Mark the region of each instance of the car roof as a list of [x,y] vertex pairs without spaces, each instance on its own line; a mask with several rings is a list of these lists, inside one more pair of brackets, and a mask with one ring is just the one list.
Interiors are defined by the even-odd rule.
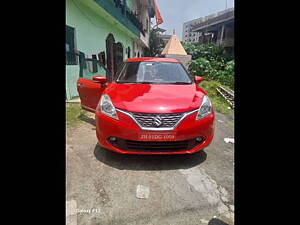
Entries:
[[140,58],[129,58],[124,61],[127,62],[167,62],[178,63],[180,62],[176,59],[171,58],[167,58],[151,57],[142,57]]

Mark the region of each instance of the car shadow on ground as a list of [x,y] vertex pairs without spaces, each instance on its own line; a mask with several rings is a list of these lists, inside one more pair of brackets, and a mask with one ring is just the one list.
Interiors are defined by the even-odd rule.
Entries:
[[210,220],[208,224],[209,225],[230,225],[226,223],[219,219],[215,218],[214,218]]
[[97,144],[94,150],[94,154],[97,160],[109,166],[122,170],[147,170],[151,171],[160,170],[169,170],[186,169],[194,167],[202,163],[206,160],[207,155],[204,150],[198,152],[193,154],[179,155],[127,155],[119,154],[103,148]]
[[90,124],[94,126],[96,126],[96,124],[95,119],[82,114],[78,116],[78,120],[79,119]]

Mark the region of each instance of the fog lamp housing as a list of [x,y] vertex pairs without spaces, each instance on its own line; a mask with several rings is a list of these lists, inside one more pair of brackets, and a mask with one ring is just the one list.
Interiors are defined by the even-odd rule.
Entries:
[[118,139],[117,138],[113,136],[111,137],[109,137],[109,141],[114,142]]
[[203,137],[200,136],[196,138],[197,143],[198,142],[202,142],[203,141]]

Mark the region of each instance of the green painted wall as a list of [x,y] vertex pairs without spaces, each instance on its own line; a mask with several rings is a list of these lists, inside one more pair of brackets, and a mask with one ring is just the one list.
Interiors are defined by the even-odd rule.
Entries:
[[[66,25],[75,28],[75,35],[77,50],[89,55],[96,54],[102,51],[106,51],[106,47],[105,40],[109,33],[113,34],[116,42],[122,42],[124,51],[123,53],[124,59],[128,57],[125,50],[129,46],[132,54],[133,45],[132,47],[132,41],[136,36],[119,23],[115,19],[111,17],[96,3],[92,0],[66,0]],[[66,93],[68,99],[78,96],[76,82],[79,76],[79,65],[66,65]],[[105,70],[99,71],[95,74],[84,71],[84,77],[90,79],[95,75],[105,75]]]
[[132,10],[134,6],[133,0],[126,0],[126,3],[127,7],[131,9]]

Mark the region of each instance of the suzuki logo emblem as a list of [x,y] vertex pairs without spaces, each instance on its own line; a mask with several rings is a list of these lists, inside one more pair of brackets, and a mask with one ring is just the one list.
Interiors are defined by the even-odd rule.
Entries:
[[159,127],[162,123],[162,118],[161,117],[157,115],[158,116],[153,117],[153,124],[157,127]]

